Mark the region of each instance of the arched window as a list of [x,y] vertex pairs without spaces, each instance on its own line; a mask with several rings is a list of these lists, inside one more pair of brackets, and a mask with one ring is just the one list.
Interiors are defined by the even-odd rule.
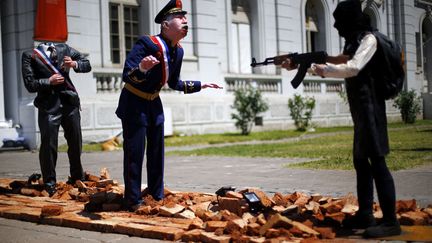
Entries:
[[253,72],[250,66],[251,56],[251,26],[249,16],[249,7],[247,1],[232,1],[232,10],[231,33],[231,45],[232,59],[230,63],[230,68],[231,72],[236,73],[243,73],[248,74]]
[[429,12],[429,15],[424,19],[421,27],[422,29],[421,44],[422,54],[422,58],[418,58],[420,63],[423,67],[424,79],[427,80],[427,92],[432,92],[432,14],[431,16]]
[[306,52],[321,51],[326,50],[326,42],[325,19],[324,8],[321,0],[307,0],[305,9],[306,43]]

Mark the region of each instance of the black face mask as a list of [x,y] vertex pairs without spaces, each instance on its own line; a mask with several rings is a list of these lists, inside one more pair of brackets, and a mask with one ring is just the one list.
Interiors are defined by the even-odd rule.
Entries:
[[334,26],[338,31],[339,35],[345,38],[345,39],[350,37],[355,33],[362,31],[371,30],[368,17],[363,13],[361,8],[361,4],[359,0],[348,0],[339,3],[336,8],[333,14],[335,21]]

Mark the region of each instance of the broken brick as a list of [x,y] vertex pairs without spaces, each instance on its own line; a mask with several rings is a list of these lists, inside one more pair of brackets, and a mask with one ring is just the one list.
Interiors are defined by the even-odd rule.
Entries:
[[161,206],[159,209],[159,213],[160,215],[169,217],[177,214],[181,212],[185,209],[183,206],[176,204],[172,207],[164,206]]
[[314,227],[313,229],[318,232],[321,236],[321,239],[334,239],[336,237],[336,233],[334,231],[331,227]]
[[228,222],[225,229],[226,232],[231,233],[235,231],[238,231],[243,233],[246,231],[244,230],[246,226],[246,222],[243,219],[239,218],[240,219],[236,219],[228,221]]
[[88,181],[97,182],[101,179],[99,177],[91,174],[87,172],[85,172],[85,180]]
[[204,229],[204,223],[201,219],[197,217],[196,219],[195,217],[189,225],[189,229],[188,227],[189,230],[198,229]]
[[35,197],[40,196],[41,193],[39,193],[41,192],[35,189],[25,188],[21,188],[21,190],[20,191],[22,195],[30,196]]
[[428,222],[428,214],[424,212],[420,211],[409,211],[411,212],[406,212],[401,214],[400,223],[404,225],[426,225]]
[[218,198],[219,202],[219,206],[221,210],[225,209],[229,211],[238,215],[240,215],[242,214],[241,205],[241,200],[237,198],[220,197]]
[[414,199],[410,200],[400,200],[396,201],[396,212],[399,213],[411,211],[415,211],[417,208],[416,200]]
[[211,232],[201,232],[201,240],[202,242],[213,243],[229,243],[231,238],[232,237],[224,235],[218,236]]
[[205,231],[209,232],[213,232],[217,230],[216,229],[220,228],[224,229],[227,225],[228,222],[224,221],[207,221],[205,224]]
[[183,218],[188,219],[194,219],[196,217],[195,213],[190,210],[185,210],[179,213],[175,214],[175,217]]
[[201,229],[192,229],[194,230],[187,231],[182,235],[181,240],[184,242],[200,242],[201,240],[201,233],[204,231]]
[[63,213],[63,208],[62,206],[54,205],[50,205],[42,207],[40,215],[41,217],[54,216],[61,215],[59,214]]
[[290,228],[294,225],[292,223],[293,221],[279,214],[275,214],[261,227],[259,232],[261,236],[262,234],[263,236],[266,232],[266,231],[272,228],[279,228],[281,227],[289,229]]

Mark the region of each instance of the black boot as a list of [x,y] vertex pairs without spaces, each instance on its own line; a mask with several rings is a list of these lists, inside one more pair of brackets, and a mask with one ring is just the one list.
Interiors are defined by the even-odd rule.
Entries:
[[363,234],[363,237],[368,238],[376,238],[392,236],[401,234],[401,228],[397,220],[396,221],[390,222],[384,222],[376,226],[368,227]]
[[44,187],[45,187],[45,189],[48,193],[51,198],[54,194],[55,194],[57,190],[56,189],[56,184],[54,183],[46,183]]
[[352,229],[364,229],[372,226],[376,226],[376,221],[373,215],[372,214],[368,214],[356,213],[354,216],[347,218],[342,221],[342,224],[343,228]]

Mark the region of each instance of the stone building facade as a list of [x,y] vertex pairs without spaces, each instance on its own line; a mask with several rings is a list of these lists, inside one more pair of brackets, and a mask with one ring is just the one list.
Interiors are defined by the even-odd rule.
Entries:
[[[168,135],[173,133],[196,134],[235,131],[234,122],[231,118],[234,91],[247,85],[252,85],[261,90],[271,109],[262,114],[263,126],[255,126],[254,130],[293,128],[293,122],[289,116],[288,101],[295,93],[315,98],[317,102],[312,121],[319,126],[349,125],[351,121],[348,107],[339,92],[344,86],[343,80],[308,76],[298,89],[293,89],[290,83],[295,74],[274,66],[269,66],[252,69],[250,65],[252,56],[261,61],[267,57],[294,52],[326,51],[331,55],[339,54],[343,46],[343,41],[333,27],[332,13],[339,0],[183,0],[183,8],[187,10],[190,29],[189,34],[181,43],[186,51],[180,79],[219,83],[224,90],[205,90],[196,94],[186,95],[165,89],[161,95],[166,113],[166,128]],[[93,68],[92,72],[78,75],[72,72],[71,76],[81,97],[82,109],[82,124],[84,139],[90,141],[106,138],[121,131],[120,121],[114,114],[122,85],[121,76],[123,62],[134,41],[142,34],[159,34],[159,26],[153,22],[154,17],[167,1],[162,0],[67,0],[68,44],[86,54],[90,60]],[[0,138],[22,135],[34,149],[39,144],[37,120],[37,110],[32,103],[34,96],[26,91],[21,74],[21,52],[37,45],[33,39],[37,0],[0,0],[1,13],[0,64]],[[407,80],[405,89],[413,89],[423,97],[423,116],[429,120],[432,116],[432,37],[431,0],[362,0],[363,8],[371,17],[373,26],[401,44],[406,54]],[[390,119],[399,119],[399,112],[388,101],[387,112]]]

